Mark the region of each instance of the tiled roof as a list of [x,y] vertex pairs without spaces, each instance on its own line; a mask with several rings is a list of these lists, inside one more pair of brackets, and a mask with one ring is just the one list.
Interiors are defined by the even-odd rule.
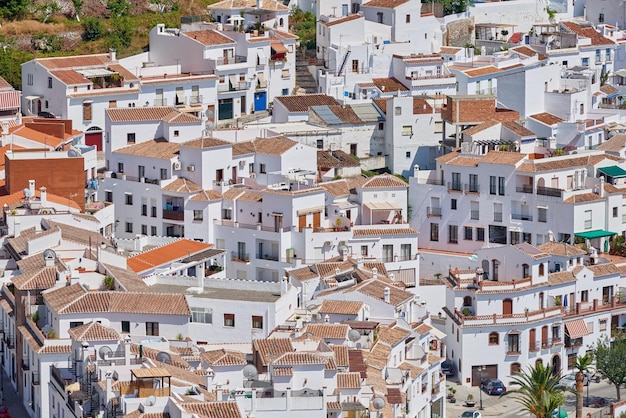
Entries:
[[197,41],[202,44],[206,46],[214,46],[230,44],[234,44],[236,42],[230,38],[215,30],[209,30],[191,31],[185,32],[181,32],[181,34]]
[[606,84],[602,86],[601,85],[600,89],[604,94],[609,95],[615,94],[619,93],[619,90],[615,87],[614,86],[609,84]]
[[169,263],[181,260],[209,249],[214,245],[183,238],[179,240],[144,252],[129,258],[127,262],[129,268],[138,273]]
[[326,359],[321,355],[316,353],[306,352],[288,352],[281,355],[275,360],[271,362],[273,365],[284,366],[310,365],[321,364],[321,365],[326,364]]
[[357,301],[334,300],[323,300],[322,304],[318,311],[321,314],[329,314],[352,315],[358,315],[365,303]]
[[91,322],[77,327],[71,328],[67,332],[74,341],[116,341],[120,339],[120,334],[111,327],[106,327],[97,322]]
[[319,278],[318,274],[310,269],[309,267],[302,267],[296,269],[290,270],[286,270],[290,277],[294,278],[301,282],[317,278]]
[[202,187],[187,179],[179,177],[175,180],[162,187],[162,190],[167,192],[188,193],[194,193],[202,191]]
[[523,64],[518,64],[507,67],[500,68],[490,65],[483,67],[475,69],[469,70],[462,71],[469,77],[477,77],[494,74],[517,68],[523,67]]
[[245,354],[240,352],[228,351],[224,349],[219,349],[200,353],[200,358],[207,362],[210,367],[221,366],[233,366],[238,365],[245,366],[247,363]]
[[372,81],[377,88],[383,92],[390,92],[405,91],[410,90],[400,82],[400,81],[393,77],[387,78],[373,78]]
[[331,96],[323,94],[308,94],[306,95],[277,96],[274,100],[280,103],[290,112],[307,112],[310,106],[331,105],[335,105],[339,104],[335,98]]
[[399,388],[388,388],[387,391],[387,401],[391,404],[405,404],[404,395]]
[[462,131],[461,133],[468,136],[472,136],[484,130],[500,124],[501,122],[493,120],[490,120],[477,125],[475,125]]
[[[105,111],[112,122],[140,122],[165,120],[169,121],[173,119],[174,117],[183,113],[171,106],[160,106],[156,107],[139,107],[129,108],[125,107],[105,109]],[[201,120],[192,115],[194,121],[200,122]]]
[[334,26],[340,24],[359,19],[364,17],[358,14],[353,14],[355,15],[350,15],[343,17],[327,22],[320,21],[320,23],[328,27]]
[[346,153],[340,150],[317,150],[317,165],[319,170],[328,170],[333,168],[354,167],[359,167],[360,163],[357,159]]
[[337,269],[340,274],[354,270],[354,261],[348,260],[344,262],[342,261],[327,261],[315,264],[315,267],[319,275],[323,278],[334,277],[337,273]]
[[149,292],[150,288],[144,282],[134,271],[127,269],[121,268],[108,264],[104,264],[107,274],[111,275],[115,279],[115,283],[120,285],[125,291],[134,292]]
[[298,142],[292,140],[286,137],[282,136],[275,136],[277,137],[265,138],[258,138],[252,141],[255,147],[257,153],[263,154],[276,155],[281,155],[298,144]]
[[220,193],[213,190],[201,190],[200,192],[194,195],[189,199],[192,201],[211,201],[220,200],[222,199],[222,195]]
[[410,227],[406,226],[407,227],[382,228],[378,228],[374,227],[370,228],[359,228],[353,230],[353,237],[375,236],[384,236],[407,235],[417,235],[418,231]]
[[334,359],[337,367],[343,367],[347,368],[349,365],[349,358],[348,354],[349,350],[347,346],[339,345],[331,345],[334,353]]
[[[238,156],[244,155],[251,154],[255,153],[256,150],[252,141],[246,141],[244,142],[240,142],[232,144],[232,153],[233,157]],[[275,100],[276,100],[280,97],[276,97]]]
[[616,134],[616,135],[600,144],[595,149],[607,151],[619,152],[625,148],[626,148],[626,134]]
[[253,345],[253,350],[257,352],[260,356],[261,360],[263,366],[267,366],[269,363],[283,354],[293,352],[294,349],[291,343],[291,340],[287,338],[268,338],[266,339],[255,339],[252,341]]
[[415,379],[420,375],[426,371],[425,369],[419,367],[414,364],[408,362],[404,362],[399,365],[398,364],[398,368],[404,370],[408,370],[412,379]]
[[364,360],[363,353],[360,349],[350,349],[348,352],[349,370],[352,372],[359,372],[362,378],[367,378],[367,369],[366,364]]
[[[103,235],[98,232],[88,230],[74,226],[65,224],[48,219],[42,219],[42,227],[47,230],[61,229],[61,233],[62,239],[76,243],[87,245],[97,245],[108,240]],[[50,196],[48,192],[48,201]]]
[[548,275],[548,283],[551,285],[555,285],[573,282],[576,281],[576,277],[569,271],[558,272],[552,273]]
[[595,193],[590,192],[588,193],[584,193],[574,194],[569,197],[563,201],[563,203],[570,204],[577,204],[590,202],[595,201],[604,200],[601,196]]
[[414,295],[395,286],[377,279],[371,279],[373,280],[368,280],[359,285],[356,289],[359,292],[384,302],[385,289],[388,288],[390,293],[390,305],[397,306],[410,299],[414,298]]
[[587,268],[594,273],[594,277],[600,277],[609,275],[620,274],[620,271],[618,267],[611,263],[604,264],[600,264],[588,266]]
[[[222,1],[212,4],[207,7],[210,9],[255,9],[258,7],[259,3],[255,0],[222,0]],[[260,10],[283,11],[287,11],[290,9],[282,3],[274,0],[264,0],[261,4]]]
[[327,193],[328,193],[332,196],[336,197],[343,196],[347,196],[351,193],[347,182],[344,178],[340,180],[328,182],[320,183],[319,186],[325,189]]
[[368,188],[407,188],[408,184],[394,175],[388,174],[385,173],[371,178],[362,185],[361,187],[365,189]]
[[168,142],[164,139],[154,139],[145,142],[125,147],[114,151],[116,153],[162,159],[171,159],[176,157],[179,154],[180,144]]
[[441,47],[440,50],[440,54],[454,55],[455,54],[462,50],[464,48],[456,47]]
[[[209,402],[187,403],[181,403],[180,406],[186,413],[191,414],[200,418],[243,418],[238,405],[237,401],[221,401],[219,402]],[[224,0],[229,1],[231,0]]]
[[244,201],[259,202],[263,200],[263,194],[259,191],[236,189],[238,188],[233,188],[223,193],[223,198],[229,200],[239,200]]
[[538,121],[546,125],[551,126],[557,123],[565,121],[559,117],[554,115],[547,112],[542,112],[544,113],[541,113],[529,116],[529,117]]
[[23,273],[18,276],[12,278],[12,282],[18,290],[41,290],[48,289],[56,285],[57,277],[57,272],[56,267],[46,267],[40,270],[31,270]]
[[116,64],[112,63],[107,66],[107,68],[111,71],[117,72],[117,73],[123,77],[125,81],[134,80],[138,80],[138,77],[120,64]]
[[365,6],[371,7],[386,8],[394,8],[399,6],[405,3],[410,0],[372,0],[362,5]]
[[528,129],[516,122],[508,121],[502,123],[503,126],[512,132],[518,135],[523,136],[536,136],[536,134],[532,131]]
[[607,159],[614,161],[621,161],[620,159],[608,154],[603,154],[601,155],[577,156],[559,157],[554,157],[545,159],[529,161],[519,166],[517,171],[532,172],[541,172],[561,170],[575,167],[588,166],[593,166]]
[[399,343],[403,341],[410,335],[410,331],[397,327],[393,327],[383,326],[385,327],[379,327],[378,334],[378,340],[387,344],[394,346]]
[[326,339],[346,339],[349,330],[349,326],[345,324],[328,324],[325,323],[321,324],[308,324],[303,332],[309,332],[315,337]]
[[345,373],[337,373],[336,380],[337,378],[337,388],[346,388],[357,389],[361,387],[361,380],[360,373],[356,372],[347,372]]
[[615,42],[605,37],[598,32],[597,32],[595,28],[591,26],[586,26],[584,27],[573,22],[569,21],[570,22],[559,22],[564,26],[581,37],[589,38],[592,46],[607,45],[615,45]]
[[62,69],[75,69],[93,67],[104,67],[106,64],[111,62],[110,58],[108,54],[94,54],[92,55],[69,56],[65,57],[39,58],[35,59],[38,63],[49,70]]
[[11,238],[8,238],[5,244],[9,249],[11,251],[17,256],[26,255],[28,241],[29,241],[37,237],[38,238],[43,237],[47,235],[51,235],[58,232],[60,230],[57,228],[52,228],[48,230],[40,231],[36,231],[36,227],[32,227],[25,230],[21,231],[19,236]]
[[62,82],[67,85],[77,85],[84,84],[91,85],[92,81],[86,78],[86,77],[74,70],[69,69],[67,70],[61,70],[51,71],[51,75],[58,79]]
[[12,85],[1,76],[0,77],[0,90],[13,90],[13,89]]
[[491,164],[510,165],[514,165],[527,158],[527,155],[522,153],[517,152],[495,151],[490,151],[481,158],[480,161],[481,164]]
[[426,99],[418,97],[414,97],[413,100],[413,114],[429,114],[433,113],[433,109]]
[[201,138],[186,142],[180,145],[186,147],[193,148],[206,149],[216,147],[224,146],[228,146],[232,145],[231,143],[226,141],[215,138],[208,137]]

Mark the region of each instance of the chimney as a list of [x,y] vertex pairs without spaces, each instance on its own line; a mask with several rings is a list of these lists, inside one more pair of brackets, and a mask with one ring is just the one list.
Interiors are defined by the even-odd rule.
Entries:
[[600,178],[600,183],[598,191],[599,196],[603,198],[605,197],[605,192],[604,188],[605,182],[605,177],[603,176],[601,177]]
[[413,167],[413,176],[416,177],[418,176],[419,169],[419,165],[417,164],[416,163]]
[[19,110],[16,116],[16,126],[20,126],[22,123],[22,114]]
[[389,287],[385,287],[384,290],[384,300],[386,303],[390,303],[390,289]]
[[[46,207],[44,206],[47,205],[47,188],[42,186],[40,189],[40,202],[42,207]],[[33,184],[33,189],[34,187],[34,182]]]
[[208,367],[205,377],[205,381],[206,387],[208,391],[212,392],[213,384],[215,375],[213,369],[209,368]]
[[112,387],[112,373],[109,369],[105,372],[106,386],[106,403],[108,404],[111,399],[116,395],[113,394]]
[[109,51],[109,57],[111,61],[116,61],[116,49],[112,48],[110,48]]
[[378,271],[376,267],[373,267],[372,270],[372,279],[377,279],[377,273]]
[[263,6],[263,0],[257,0],[256,3],[256,5],[257,9],[261,9]]
[[15,217],[14,220],[13,225],[14,223],[14,237],[19,237],[21,232],[21,226],[20,219],[17,217]]
[[35,195],[35,180],[29,180],[29,186],[30,196],[34,197]]

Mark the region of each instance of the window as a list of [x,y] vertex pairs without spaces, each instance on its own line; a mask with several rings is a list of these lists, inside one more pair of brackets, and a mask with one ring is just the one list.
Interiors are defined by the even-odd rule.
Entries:
[[224,314],[224,326],[227,327],[234,327],[235,325],[235,315],[233,314]]
[[587,57],[583,58],[582,59],[582,66],[589,67],[589,58]]
[[411,15],[409,14],[407,14],[405,18],[405,23],[407,23],[407,24],[411,22]]
[[[109,108],[117,108],[117,101],[115,100],[109,100]],[[129,105],[130,107],[130,104]]]
[[284,88],[283,90],[282,88],[282,95],[285,96],[289,95],[289,90],[288,88]]
[[324,144],[323,139],[319,139],[316,141],[316,145],[317,149],[322,149],[324,148]]
[[73,328],[75,328],[83,325],[83,322],[81,321],[78,321],[74,322],[70,322],[70,326],[69,324],[70,329]]
[[461,177],[460,173],[454,172],[452,174],[452,181],[450,185],[449,190],[453,190],[460,191],[461,189]]
[[202,221],[203,219],[203,211],[201,210],[194,210],[193,213],[193,220],[196,221]]
[[112,195],[112,191],[107,191],[109,190],[105,191],[105,201],[108,202],[112,202],[113,200]]
[[152,206],[151,209],[151,217],[156,218],[157,216],[157,208],[156,206]]
[[141,207],[141,215],[143,216],[147,216],[147,204],[142,204]]
[[358,73],[359,67],[359,60],[352,60],[352,72],[357,73]]
[[588,290],[584,290],[582,291],[581,292],[581,302],[588,302],[589,300],[588,294]]
[[378,125],[378,130],[384,130],[384,122],[379,122]]
[[547,221],[547,208],[538,207],[538,222],[546,223]]
[[395,115],[401,115],[402,113],[402,108],[400,106],[396,106],[394,111]]
[[92,119],[92,108],[91,103],[83,103],[83,120],[86,121],[91,121]]
[[138,168],[138,177],[140,178],[145,177],[145,166],[141,165],[139,165]]
[[503,177],[498,177],[498,194],[502,196],[505,195],[505,178]]
[[125,232],[128,233],[132,233],[133,231],[133,223],[131,222],[125,222]]
[[477,201],[472,201],[471,204],[470,219],[473,220],[479,220],[479,202]]
[[617,218],[618,216],[618,207],[613,207],[612,210],[612,216],[613,218]]
[[133,205],[133,195],[130,193],[126,193],[125,196],[125,204],[128,205]]
[[130,321],[121,321],[121,328],[123,333],[130,333]]
[[50,88],[51,90],[52,86],[52,77],[48,77],[48,88]]
[[604,23],[604,13],[599,13],[598,20],[599,23]]
[[408,151],[405,153],[405,157],[408,159],[412,158],[411,157],[411,153],[412,152]]
[[492,243],[503,244],[507,245],[507,227],[503,226],[495,225],[489,225],[489,242]]
[[383,262],[392,262],[394,261],[393,252],[393,245],[383,245],[382,253],[383,258]]
[[174,134],[173,132],[174,137],[179,137],[180,133],[179,135],[179,130],[174,130]]
[[404,136],[412,136],[413,134],[412,125],[405,125],[402,127],[402,131],[401,135]]
[[146,322],[146,335],[153,336],[159,336],[159,323],[157,322]]
[[377,15],[377,23],[383,23],[383,14],[382,12],[378,12]]
[[124,173],[124,163],[118,163],[118,173]]
[[472,193],[476,193],[479,192],[478,179],[478,175],[476,174],[470,174],[469,177],[469,187],[468,191]]
[[366,245],[362,245],[361,248],[361,256],[367,257],[368,255],[368,246]]
[[510,231],[510,244],[513,245],[518,244],[521,242],[520,237],[521,237],[521,233],[518,231]]
[[510,374],[512,375],[519,374],[521,370],[521,364],[516,362],[514,363],[512,363],[510,367]]
[[545,274],[545,267],[543,263],[541,263],[540,265],[539,263],[538,274],[540,276],[544,276]]
[[439,241],[439,225],[436,223],[431,223],[430,226],[430,240],[433,241]]
[[263,317],[261,316],[252,316],[252,328],[255,329],[263,329]]
[[434,133],[443,133],[443,122],[441,121],[435,121],[434,126]]
[[262,173],[266,173],[266,165],[264,163],[260,163],[259,166],[259,172]]
[[485,229],[482,227],[477,227],[476,230],[476,241],[484,241],[484,237]]
[[451,243],[458,243],[458,226],[456,225],[449,225],[448,236],[448,242]]
[[155,226],[151,226],[151,234],[149,235],[154,236],[158,235],[157,234],[157,227]]
[[160,171],[160,179],[163,180],[167,179],[167,169],[161,168]]
[[27,77],[27,84],[29,85],[33,85],[34,79],[34,78],[33,74],[28,74]]
[[592,227],[592,210],[585,210],[584,215],[585,213],[584,220],[584,228],[587,229],[591,229]]
[[489,334],[489,345],[499,345],[499,335],[497,332],[493,332]]
[[289,69],[283,69],[281,73],[283,79],[286,79],[290,77],[290,73]]
[[456,210],[457,208],[457,199],[451,199],[451,210]]
[[410,260],[412,259],[411,254],[411,244],[401,244],[401,260],[403,261]]
[[473,228],[471,227],[465,226],[464,229],[464,239],[467,240],[472,240],[473,238]]
[[212,309],[206,308],[196,308],[192,307],[190,308],[192,316],[192,322],[199,323],[212,324]]
[[507,352],[510,353],[520,353],[520,347],[519,343],[520,341],[519,334],[515,333],[516,334],[508,334],[508,347]]
[[497,180],[496,176],[490,176],[489,189],[491,195],[495,195],[496,194]]
[[579,114],[582,115],[584,114],[584,103],[581,103],[579,106]]
[[147,235],[147,225],[143,224],[141,226],[141,234],[143,235]]

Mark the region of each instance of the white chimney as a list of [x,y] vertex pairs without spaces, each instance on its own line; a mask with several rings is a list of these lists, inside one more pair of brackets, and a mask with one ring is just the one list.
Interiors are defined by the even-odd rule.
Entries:
[[418,176],[419,166],[420,165],[416,164],[413,167],[413,176],[416,177]]
[[263,6],[263,0],[257,0],[256,3],[256,5],[257,9],[261,9]]
[[106,403],[108,404],[111,399],[116,395],[113,394],[112,387],[112,373],[109,369],[105,372],[106,386]]
[[[42,186],[40,189],[40,199],[41,207],[45,207],[46,204],[47,206],[47,188]],[[33,183],[33,189],[34,187],[34,181]]]
[[16,115],[16,125],[19,126],[22,124],[22,115],[21,111],[17,111],[19,112]]
[[21,232],[21,225],[20,221],[18,217],[14,217],[14,222],[13,220],[14,228],[14,237],[19,237]]
[[29,180],[29,186],[30,196],[34,197],[35,195],[35,180]]
[[213,369],[209,368],[208,367],[205,377],[206,386],[207,390],[212,392],[212,389],[215,375]]
[[605,189],[604,191],[605,179],[603,175],[601,178],[600,176],[600,183],[598,191],[599,196],[603,198],[604,196],[605,198]]
[[390,303],[390,289],[389,287],[385,287],[384,290],[384,300],[386,303]]
[[372,277],[373,279],[377,279],[377,273],[378,271],[376,267],[373,267],[372,270]]
[[116,49],[111,48],[110,50],[109,48],[109,57],[111,61],[116,61]]

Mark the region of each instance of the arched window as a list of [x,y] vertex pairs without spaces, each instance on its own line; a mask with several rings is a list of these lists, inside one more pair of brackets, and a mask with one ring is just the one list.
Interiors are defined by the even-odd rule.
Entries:
[[513,363],[512,363],[510,367],[510,375],[514,375],[520,373],[521,369],[521,364],[517,362]]
[[282,18],[280,18],[279,21],[279,26],[283,27],[284,23],[284,19]]
[[472,297],[470,296],[465,296],[463,300],[463,306],[472,306]]
[[499,335],[497,332],[493,332],[489,334],[489,345],[498,345],[499,343]]
[[545,272],[545,267],[543,263],[541,263],[540,265],[539,263],[538,274],[540,276],[544,276]]
[[529,277],[530,275],[530,268],[528,264],[524,263],[523,265],[522,263],[522,277],[525,278]]

